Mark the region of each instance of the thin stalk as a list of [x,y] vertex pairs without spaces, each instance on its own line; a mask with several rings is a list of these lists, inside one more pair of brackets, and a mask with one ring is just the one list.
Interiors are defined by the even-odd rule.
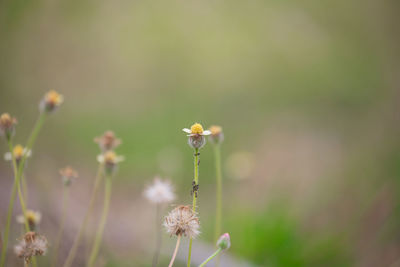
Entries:
[[213,254],[202,263],[198,266],[201,267],[203,267],[211,260],[221,252],[223,250],[220,248],[218,248]]
[[91,213],[93,209],[96,197],[99,187],[103,171],[103,164],[100,163],[97,172],[95,180],[94,185],[89,204],[88,209],[85,215],[84,219],[72,246],[70,251],[64,264],[64,267],[71,267],[73,262],[83,234],[85,230]]
[[153,257],[152,266],[155,267],[157,266],[159,256],[161,247],[162,239],[161,229],[160,218],[161,208],[161,204],[156,204],[155,224],[156,238],[156,246]]
[[99,250],[103,235],[105,226],[106,224],[109,210],[111,194],[112,180],[112,179],[111,175],[107,175],[106,178],[105,184],[104,205],[102,214],[99,225],[97,231],[95,239],[87,266],[89,267],[93,267],[95,263]]
[[[222,181],[221,160],[221,155],[220,146],[219,144],[215,144],[214,149],[215,158],[216,180],[216,213],[215,232],[215,236],[214,243],[216,244],[218,239],[221,234],[221,229],[222,207]],[[218,267],[220,264],[220,260],[219,255],[216,260],[216,266]]]
[[64,230],[65,220],[66,218],[69,201],[69,186],[64,186],[63,192],[62,209],[62,216],[59,229],[58,232],[56,242],[54,251],[53,266],[56,267],[58,258],[59,250]]
[[[198,178],[199,158],[199,149],[197,148],[195,148],[194,161],[194,176],[193,195],[193,203],[192,208],[193,212],[196,212],[196,205],[198,194]],[[192,238],[190,238],[189,243],[188,259],[187,263],[187,267],[190,267],[191,263],[191,259],[192,243]]]
[[176,246],[170,262],[168,267],[172,267],[176,257],[179,247],[181,239],[181,235],[178,235],[177,240]]
[[22,193],[24,194],[22,194],[25,201],[28,202],[28,188],[26,178],[24,174],[23,173],[21,179]]

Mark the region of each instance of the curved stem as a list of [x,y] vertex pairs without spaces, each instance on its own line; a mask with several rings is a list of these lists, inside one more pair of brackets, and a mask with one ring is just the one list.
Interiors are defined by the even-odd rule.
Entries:
[[65,221],[67,213],[68,206],[69,192],[69,185],[68,187],[64,186],[63,192],[62,211],[62,216],[59,229],[57,236],[54,253],[53,264],[54,267],[58,266],[57,265],[58,256],[59,252],[60,245],[63,234]]
[[219,254],[222,250],[221,248],[218,248],[213,254],[202,263],[198,266],[201,267],[203,267],[212,259]]
[[65,264],[64,262],[64,267],[70,267],[72,264],[74,259],[81,240],[82,236],[84,232],[91,213],[93,209],[96,197],[99,187],[103,171],[103,164],[99,164],[99,165],[96,176],[93,189],[89,203],[88,209],[85,215],[84,219],[72,246],[68,255]]
[[[196,209],[196,205],[198,194],[198,185],[199,185],[198,181],[198,177],[199,159],[199,149],[197,148],[195,149],[194,160],[194,178],[193,195],[193,202],[192,209],[195,213]],[[189,243],[188,259],[187,263],[187,267],[190,267],[191,261],[192,242],[193,242],[192,238],[190,238]]]
[[90,256],[87,266],[90,267],[94,266],[99,250],[103,235],[105,226],[106,225],[110,202],[111,195],[112,177],[109,175],[107,175],[105,183],[105,187],[104,204],[102,216],[98,227],[95,239]]
[[153,257],[152,266],[155,267],[157,266],[159,256],[161,247],[162,239],[160,219],[161,208],[161,204],[156,204],[155,224],[156,238],[156,246]]
[[168,267],[172,267],[176,257],[179,247],[181,239],[181,235],[178,235],[177,240],[176,246],[170,262]]

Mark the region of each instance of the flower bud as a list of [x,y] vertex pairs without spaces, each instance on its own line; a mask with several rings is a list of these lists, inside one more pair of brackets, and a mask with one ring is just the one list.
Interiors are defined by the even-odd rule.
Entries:
[[64,99],[62,95],[57,92],[53,90],[52,90],[47,93],[46,93],[44,97],[40,103],[39,107],[41,111],[41,112],[45,112],[49,113],[53,112],[62,104]]
[[7,139],[8,141],[15,133],[15,126],[17,122],[17,120],[9,115],[8,113],[3,113],[0,117],[0,134],[1,136],[5,136]]
[[224,139],[224,135],[222,131],[222,127],[214,125],[209,128],[209,130],[211,133],[210,137],[209,135],[209,140],[214,144],[218,144],[222,143]]
[[72,180],[78,178],[78,174],[75,170],[68,166],[60,170],[60,175],[61,175],[64,186],[70,186],[72,182]]
[[217,247],[223,249],[221,250],[227,249],[231,246],[230,237],[228,233],[223,233],[225,234],[221,235],[217,242]]

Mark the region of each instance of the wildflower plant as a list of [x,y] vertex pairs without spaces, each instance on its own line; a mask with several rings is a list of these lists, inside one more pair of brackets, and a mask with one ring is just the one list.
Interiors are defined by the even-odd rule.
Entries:
[[79,176],[77,171],[75,171],[72,167],[68,166],[59,171],[59,172],[61,176],[63,187],[63,192],[61,218],[60,224],[56,239],[55,245],[54,247],[53,266],[56,267],[58,263],[58,258],[59,250],[64,231],[64,227],[69,203],[70,187],[74,179],[75,180]]
[[162,180],[160,177],[156,176],[152,184],[146,187],[143,193],[146,199],[150,202],[155,205],[156,213],[155,211],[156,233],[156,247],[153,256],[152,267],[158,266],[157,265],[161,247],[162,239],[161,231],[160,226],[160,215],[162,211],[164,205],[173,201],[176,197],[173,191],[173,187],[170,181],[166,180]]
[[[212,134],[209,130],[204,130],[202,125],[198,123],[194,123],[190,129],[184,127],[183,131],[188,134],[188,143],[194,150],[194,179],[192,183],[192,190],[191,192],[193,196],[193,201],[192,208],[193,212],[196,212],[196,208],[199,186],[198,178],[199,174],[199,166],[200,162],[199,157],[200,155],[199,150],[206,144],[206,140],[205,136]],[[189,244],[189,248],[187,266],[190,267],[191,261],[192,239],[190,237]]]
[[20,224],[25,225],[26,222],[28,224],[30,229],[34,231],[35,230],[36,230],[41,221],[41,217],[42,217],[40,212],[28,209],[26,212],[25,216],[22,214],[17,216],[16,221]]
[[166,217],[164,223],[166,230],[171,236],[176,234],[177,238],[177,241],[175,249],[170,262],[169,267],[173,265],[176,255],[178,251],[181,239],[182,236],[186,236],[191,240],[197,237],[200,232],[199,229],[200,227],[199,220],[195,212],[188,206],[180,205],[172,210]]
[[97,157],[98,161],[104,168],[105,183],[104,200],[103,209],[101,217],[96,233],[94,242],[92,247],[87,265],[89,267],[94,266],[97,258],[105,227],[107,220],[109,209],[111,196],[112,182],[114,176],[118,168],[118,163],[124,160],[124,157],[118,155],[113,151],[109,150],[102,154]]
[[[46,119],[48,113],[52,112],[62,104],[63,100],[63,96],[54,91],[49,91],[44,97],[40,103],[39,107],[40,111],[39,116],[26,143],[25,154],[23,149],[22,154],[17,164],[17,159],[14,155],[13,137],[15,133],[15,127],[17,120],[6,113],[0,116],[0,135],[4,136],[8,145],[9,151],[11,154],[11,158],[13,165],[14,177],[14,181],[11,193],[8,209],[6,224],[4,232],[4,236],[0,262],[0,267],[4,267],[6,259],[6,254],[8,243],[9,233],[15,198],[17,191],[20,202],[22,211],[25,218],[25,223],[24,223],[26,232],[30,232],[30,227],[27,219],[27,211],[25,201],[21,190],[20,183],[26,161],[29,154],[28,151],[31,151],[39,133]],[[36,262],[34,258],[32,261],[33,266],[36,266]]]
[[[209,127],[211,134],[209,137],[209,141],[213,146],[215,162],[216,180],[216,199],[215,232],[215,242],[217,242],[218,238],[221,234],[222,204],[222,179],[221,156],[221,145],[224,140],[224,134],[221,126],[214,125],[214,126]],[[217,257],[216,266],[219,266],[219,257]]]
[[[98,144],[101,152],[101,154],[97,156],[97,160],[99,163],[97,172],[93,186],[88,208],[85,214],[83,221],[75,238],[72,246],[69,252],[66,260],[63,267],[71,267],[75,258],[78,249],[84,232],[85,230],[94,206],[95,201],[102,177],[106,174],[108,177],[114,171],[116,171],[118,163],[123,160],[123,156],[117,156],[113,150],[123,142],[115,136],[115,135],[112,131],[107,131],[100,137],[95,137],[94,142]],[[111,188],[111,181],[107,182],[107,184],[109,183]],[[111,194],[108,191],[107,194]]]

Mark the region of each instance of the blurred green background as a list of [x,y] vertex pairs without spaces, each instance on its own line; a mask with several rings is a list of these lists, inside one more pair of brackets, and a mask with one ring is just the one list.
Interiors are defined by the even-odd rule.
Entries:
[[[9,112],[18,118],[16,141],[24,143],[38,114],[38,103],[46,91],[53,88],[65,95],[65,103],[47,122],[35,146],[26,170],[30,208],[41,211],[43,218],[40,230],[53,244],[60,218],[62,186],[57,170],[69,164],[79,171],[80,177],[73,186],[61,256],[65,257],[85,212],[97,165],[95,156],[100,152],[92,139],[111,129],[124,141],[117,151],[126,157],[114,182],[112,209],[107,226],[99,266],[150,266],[154,242],[154,207],[143,198],[142,191],[156,174],[171,178],[179,197],[175,204],[191,204],[192,152],[181,129],[197,121],[207,127],[213,124],[222,125],[225,135],[223,147],[224,201],[223,230],[231,234],[232,246],[223,259],[224,266],[400,266],[400,235],[399,50],[399,2],[394,0],[280,1],[273,0],[227,1],[172,0],[168,1],[6,0],[0,3],[0,112]],[[213,250],[215,183],[213,152],[209,143],[201,152],[199,208],[202,234],[196,243],[193,262],[198,264]],[[0,224],[4,226],[12,179],[10,163],[0,162]],[[176,239],[164,235],[162,266],[167,265]],[[90,240],[101,210],[101,198],[86,237]],[[84,266],[88,242],[81,247],[75,266]],[[186,243],[183,244],[176,266],[184,266]],[[10,244],[22,233],[18,225],[13,225]],[[21,266],[23,262],[13,257],[10,250],[9,266]],[[40,259],[40,266],[49,266],[51,248],[48,256]],[[6,144],[1,142],[1,151],[6,152]],[[17,204],[15,214],[21,211]]]

